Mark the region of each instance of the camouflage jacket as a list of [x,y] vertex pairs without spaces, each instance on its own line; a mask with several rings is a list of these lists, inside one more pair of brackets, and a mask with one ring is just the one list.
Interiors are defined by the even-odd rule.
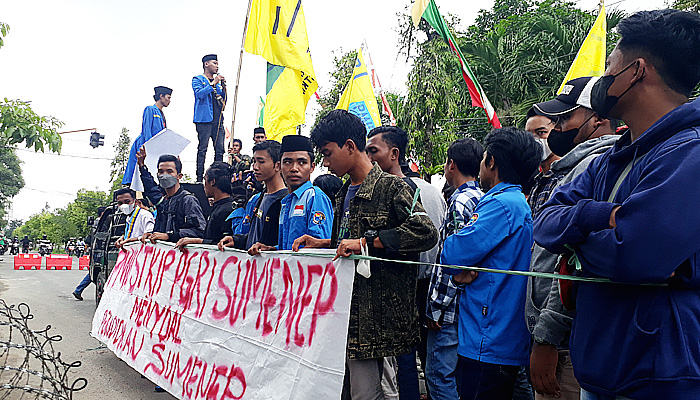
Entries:
[[232,154],[229,154],[229,162],[233,167],[234,171],[233,172],[237,174],[238,173],[246,171],[251,169],[252,162],[252,158],[248,155],[244,154],[239,154],[240,161],[236,163]]
[[[419,330],[416,300],[417,266],[379,261],[371,261],[371,277],[367,279],[355,273],[348,332],[348,356],[352,359],[363,359],[406,354],[419,342]],[[367,230],[373,229],[378,231],[380,240],[385,248],[370,250],[370,255],[383,258],[418,261],[420,252],[428,250],[438,242],[438,232],[420,203],[416,203],[412,213],[413,197],[412,190],[401,178],[383,172],[376,163],[350,202],[348,226],[350,239],[362,238]],[[332,247],[337,247],[344,200],[350,184],[349,179],[336,196],[332,240]]]

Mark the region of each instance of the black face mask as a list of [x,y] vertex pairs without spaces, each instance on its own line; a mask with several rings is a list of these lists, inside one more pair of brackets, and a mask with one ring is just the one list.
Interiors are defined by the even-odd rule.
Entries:
[[[547,142],[551,151],[557,156],[562,157],[572,150],[576,146],[575,139],[578,135],[581,128],[589,122],[596,114],[594,113],[582,124],[577,128],[570,129],[565,131],[553,130],[548,134]],[[597,126],[586,138],[584,141],[588,139],[598,128]]]
[[591,92],[591,108],[602,118],[608,118],[610,112],[622,96],[628,92],[637,82],[641,81],[641,78],[633,83],[619,96],[609,96],[608,91],[617,77],[623,73],[633,65],[640,62],[639,61],[635,61],[618,73],[614,75],[609,75],[601,77],[593,86]]

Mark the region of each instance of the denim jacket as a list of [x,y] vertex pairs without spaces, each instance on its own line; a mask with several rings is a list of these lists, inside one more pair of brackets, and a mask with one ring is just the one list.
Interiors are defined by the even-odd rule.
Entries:
[[[418,313],[416,303],[417,266],[371,260],[371,277],[365,278],[356,274],[353,288],[348,333],[348,356],[352,359],[363,359],[406,354],[419,342]],[[350,202],[350,208],[348,225],[350,239],[362,238],[369,229],[377,230],[384,249],[371,249],[369,255],[383,258],[418,261],[420,252],[431,249],[438,242],[438,232],[420,203],[416,203],[412,213],[413,197],[411,188],[398,177],[385,173],[375,164]],[[336,197],[331,247],[338,247],[338,234],[343,213],[343,203],[350,184],[349,179]]]

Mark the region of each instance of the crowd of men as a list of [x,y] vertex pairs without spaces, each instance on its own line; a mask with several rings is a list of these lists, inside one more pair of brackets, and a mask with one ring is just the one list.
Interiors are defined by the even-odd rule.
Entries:
[[[334,248],[338,258],[365,252],[373,257],[368,269],[355,274],[348,331],[343,399],[419,399],[417,357],[426,376],[429,399],[520,399],[700,399],[700,283],[697,262],[700,252],[700,215],[693,211],[700,194],[700,103],[688,99],[700,80],[700,17],[694,13],[664,10],[639,12],[618,23],[619,40],[603,77],[582,77],[567,82],[556,98],[533,105],[527,114],[526,131],[510,127],[491,130],[481,143],[471,138],[458,139],[448,147],[444,173],[448,188],[442,193],[406,168],[407,133],[398,127],[379,126],[368,133],[360,118],[344,110],[333,110],[314,127],[310,136],[285,136],[280,143],[268,139],[258,130],[252,158],[242,155],[240,141],[233,142],[228,163],[222,163],[221,134],[214,120],[220,83],[215,57],[204,60],[205,74],[192,80],[209,94],[209,103],[198,96],[195,114],[201,152],[212,137],[217,159],[205,173],[198,156],[197,176],[214,207],[206,221],[196,197],[181,187],[182,165],[176,156],[160,155],[156,181],[145,165],[145,150],[135,152],[146,197],[158,209],[154,222],[140,221],[132,192],[119,192],[128,223],[123,243],[132,240],[174,242],[178,248],[197,242],[246,250],[252,255],[265,251]],[[259,191],[240,206],[233,197],[236,181],[258,181]],[[330,174],[311,181],[317,150]],[[553,278],[555,274],[593,278],[599,281],[575,282]],[[472,270],[464,266],[531,274],[527,276]],[[170,101],[161,93],[155,107]],[[254,179],[244,175],[252,165]]]

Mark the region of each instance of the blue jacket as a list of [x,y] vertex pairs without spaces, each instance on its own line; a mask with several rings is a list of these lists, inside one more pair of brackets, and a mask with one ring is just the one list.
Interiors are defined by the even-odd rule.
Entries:
[[[467,286],[459,298],[458,355],[486,363],[508,365],[526,365],[529,360],[529,345],[530,335],[524,319],[524,312],[527,278],[497,273],[480,273],[474,282]],[[453,265],[474,266],[505,270],[528,271],[533,241],[531,211],[519,185],[500,183],[485,194],[479,201],[471,218],[461,230],[445,239],[441,259],[443,264]],[[445,273],[456,275],[464,270],[444,268]]]
[[[535,240],[549,251],[561,253],[566,243],[574,247],[587,276],[608,278],[633,285],[579,284],[576,298],[577,308],[571,336],[570,348],[575,374],[582,387],[594,393],[618,395],[636,399],[700,399],[700,214],[697,210],[700,197],[700,101],[681,105],[663,117],[632,143],[628,132],[607,152],[592,162],[586,170],[570,183],[557,190],[543,208],[535,223]],[[619,176],[631,162],[635,162],[611,203],[607,201]],[[616,228],[609,228],[609,218],[612,208],[621,205],[616,215]],[[669,283],[667,287],[638,286],[637,283]]]
[[240,233],[236,231],[238,227],[244,219],[246,212],[245,207],[237,207],[232,211],[226,219],[227,221],[231,220],[232,230],[232,234]]
[[324,192],[309,181],[307,181],[293,192],[285,196],[282,201],[279,219],[278,250],[291,250],[294,240],[306,234],[319,239],[330,239],[333,221],[333,207],[331,201]]
[[[257,193],[250,198],[246,204],[245,211],[241,220],[237,224],[233,226],[233,234],[247,234],[250,230],[253,215],[252,215],[259,198],[263,193]],[[235,223],[235,220],[232,220],[232,223]]]
[[142,120],[142,130],[140,135],[136,138],[131,147],[128,162],[123,177],[122,184],[130,184],[132,180],[136,165],[136,153],[140,148],[144,144],[159,132],[166,128],[166,124],[161,111],[156,105],[146,106],[144,110]]
[[[203,75],[199,75],[192,78],[192,86],[194,93],[195,100],[194,107],[194,123],[208,123],[213,122],[213,106],[214,96],[212,96],[214,90],[208,79]],[[216,92],[223,97],[226,96],[220,83],[216,85]]]

